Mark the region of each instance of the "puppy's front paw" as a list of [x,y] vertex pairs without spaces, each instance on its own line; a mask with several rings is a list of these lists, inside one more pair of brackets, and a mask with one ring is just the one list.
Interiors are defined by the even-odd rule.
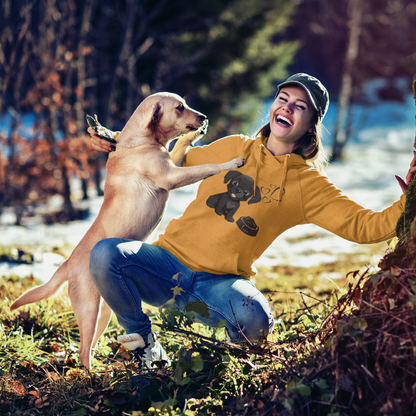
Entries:
[[243,158],[236,158],[229,162],[232,167],[230,168],[232,169],[236,169],[244,165],[245,159]]
[[207,133],[208,123],[209,123],[207,118],[203,123],[197,130],[186,133],[178,137],[178,141],[187,145],[188,146],[190,146],[200,139]]

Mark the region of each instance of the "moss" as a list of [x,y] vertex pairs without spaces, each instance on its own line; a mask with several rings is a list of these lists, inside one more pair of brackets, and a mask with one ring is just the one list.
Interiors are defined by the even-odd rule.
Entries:
[[[410,229],[416,215],[416,181],[415,176],[410,184],[408,189],[406,193],[406,199],[405,208],[402,214],[397,223],[396,228],[396,233],[400,240],[406,240],[409,236]],[[416,79],[415,77],[412,87],[414,99],[416,100]],[[416,137],[415,135],[414,148],[416,148]],[[415,232],[416,230],[416,223],[415,225]]]
[[396,226],[396,233],[400,240],[406,239],[409,234],[411,225],[416,217],[416,176],[415,176],[409,186],[406,193],[406,199],[405,206],[404,210],[399,219]]

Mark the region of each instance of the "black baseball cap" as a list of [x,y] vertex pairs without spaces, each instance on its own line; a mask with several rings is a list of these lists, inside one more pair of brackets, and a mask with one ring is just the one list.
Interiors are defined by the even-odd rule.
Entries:
[[303,73],[298,73],[291,76],[284,82],[278,85],[277,90],[276,97],[280,91],[282,87],[290,85],[298,85],[302,87],[307,93],[310,100],[314,107],[317,112],[318,118],[321,122],[327,111],[329,104],[329,96],[328,92],[323,84],[316,78],[310,75]]

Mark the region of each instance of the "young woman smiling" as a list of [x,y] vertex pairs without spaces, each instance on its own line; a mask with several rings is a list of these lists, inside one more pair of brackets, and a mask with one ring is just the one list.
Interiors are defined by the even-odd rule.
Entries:
[[[142,301],[160,307],[173,297],[177,308],[183,310],[190,301],[202,301],[207,305],[209,313],[198,317],[198,321],[214,327],[225,319],[226,333],[231,341],[257,340],[273,330],[274,320],[268,302],[249,279],[255,274],[252,264],[278,236],[291,227],[301,224],[313,223],[351,241],[368,244],[386,240],[394,236],[396,223],[404,207],[405,195],[381,212],[365,209],[342,193],[320,170],[324,160],[320,135],[321,122],[328,108],[329,100],[327,91],[317,78],[301,73],[292,76],[278,86],[277,95],[271,107],[269,122],[260,129],[254,138],[239,135],[229,136],[202,147],[190,147],[184,158],[183,167],[209,163],[221,163],[236,157],[245,158],[245,164],[237,170],[215,175],[201,182],[196,198],[179,218],[171,221],[163,234],[152,244],[122,239],[109,239],[99,242],[91,252],[90,270],[95,283],[102,296],[115,313],[126,334],[119,337],[119,341],[127,348],[134,351],[134,360],[149,367],[162,360],[169,365],[169,359],[151,329],[151,322],[142,309]],[[90,131],[95,149],[109,151],[109,144]],[[403,187],[409,183],[416,168],[414,157]]]
[[275,156],[292,153],[296,142],[306,133],[312,134],[314,125],[317,123],[313,121],[315,111],[310,102],[305,91],[302,88],[288,86],[282,88],[272,105],[270,111],[270,130],[269,139],[266,147]]

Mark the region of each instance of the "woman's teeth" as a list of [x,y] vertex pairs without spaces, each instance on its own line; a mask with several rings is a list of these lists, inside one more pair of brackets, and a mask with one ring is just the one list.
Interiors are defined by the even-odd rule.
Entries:
[[292,126],[292,122],[287,118],[283,116],[279,115],[276,117],[276,121],[284,126]]

